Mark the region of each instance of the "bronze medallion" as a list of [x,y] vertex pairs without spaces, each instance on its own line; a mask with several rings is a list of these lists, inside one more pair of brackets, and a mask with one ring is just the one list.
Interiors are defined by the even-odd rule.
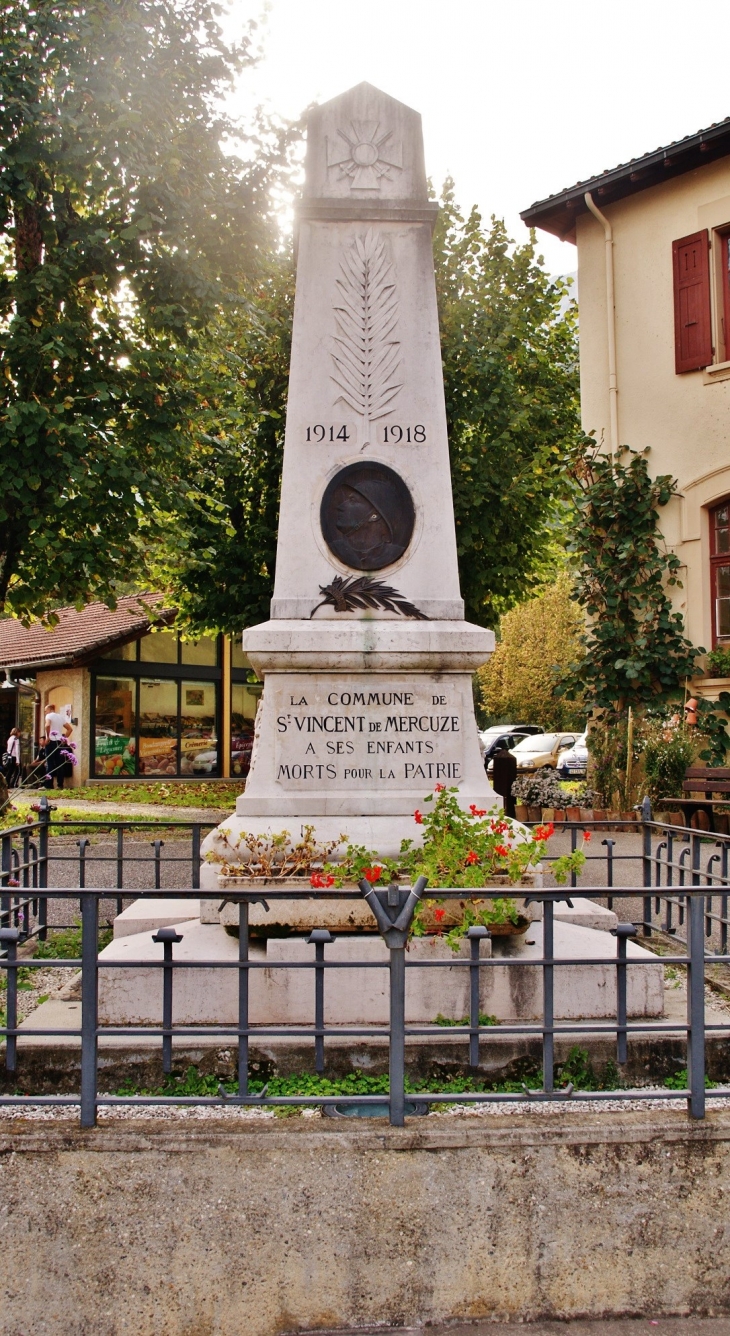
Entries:
[[392,469],[376,462],[362,461],[347,466],[339,471],[327,486],[321,504],[320,519],[323,536],[330,550],[348,567],[362,571],[379,570],[396,562],[407,549],[412,537],[415,520],[415,512],[411,493],[401,477]]

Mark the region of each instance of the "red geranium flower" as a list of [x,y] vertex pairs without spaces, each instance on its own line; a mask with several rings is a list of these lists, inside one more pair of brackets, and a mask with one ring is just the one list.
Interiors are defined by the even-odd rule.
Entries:
[[503,845],[505,844],[501,844],[496,846],[495,852],[501,857],[508,857],[511,852],[509,846]]
[[439,793],[440,792],[444,791],[445,787],[446,786],[440,783],[435,784],[435,792]]
[[313,873],[310,878],[310,884],[312,888],[319,889],[328,888],[334,885],[335,879],[333,875],[324,876],[320,873]]
[[554,833],[554,826],[551,822],[544,825],[540,825],[536,827],[533,833],[533,837],[535,841],[540,842],[547,841]]
[[442,908],[434,910],[434,917],[437,922],[440,922],[444,919],[446,911]]
[[589,843],[592,837],[592,833],[589,831],[583,831],[583,838],[584,842]]
[[380,878],[382,874],[382,867],[369,867],[364,869],[363,870],[363,876],[371,883],[377,882]]
[[420,810],[416,809],[414,813],[414,818],[417,824],[423,824],[423,816]]
[[479,809],[473,804],[471,804],[469,809],[471,814],[476,817],[482,817],[486,815],[486,809]]
[[472,850],[467,853],[465,861],[472,865],[478,863],[479,859],[475,851]]
[[498,835],[505,833],[509,828],[507,822],[501,819],[499,820],[494,820],[490,823],[492,832]]

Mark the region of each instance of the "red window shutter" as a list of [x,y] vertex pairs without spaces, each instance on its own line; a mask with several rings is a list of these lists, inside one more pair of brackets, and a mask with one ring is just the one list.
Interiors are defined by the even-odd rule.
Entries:
[[712,362],[713,354],[712,342],[708,230],[703,230],[673,242],[675,333],[675,368],[677,374],[704,368]]

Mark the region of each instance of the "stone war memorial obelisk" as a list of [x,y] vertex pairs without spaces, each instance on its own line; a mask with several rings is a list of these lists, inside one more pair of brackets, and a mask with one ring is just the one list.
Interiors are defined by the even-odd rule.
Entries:
[[432,248],[432,231],[438,206],[427,197],[420,115],[365,82],[309,113],[305,188],[298,210],[297,278],[275,583],[270,620],[244,632],[244,650],[264,685],[247,788],[224,827],[233,834],[287,830],[297,839],[305,823],[314,826],[317,839],[336,839],[340,833],[385,855],[396,853],[403,838],[417,836],[413,811],[436,783],[459,786],[461,803],[487,806],[495,802],[481,762],[470,677],[493,651],[494,633],[466,622],[459,584]]

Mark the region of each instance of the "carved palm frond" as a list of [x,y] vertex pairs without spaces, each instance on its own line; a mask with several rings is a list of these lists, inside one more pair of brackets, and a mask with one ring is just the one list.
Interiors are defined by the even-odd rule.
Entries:
[[370,228],[364,236],[356,237],[341,261],[341,276],[337,281],[338,297],[335,307],[337,334],[332,355],[335,367],[332,377],[340,391],[339,397],[364,420],[363,446],[370,443],[370,424],[389,412],[402,384],[396,379],[400,361],[400,342],[393,337],[398,317],[398,303],[392,265],[388,259],[382,239]]
[[380,609],[396,613],[419,620],[427,620],[427,616],[391,586],[366,576],[344,578],[337,576],[328,585],[320,587],[320,593],[324,596],[312,611],[310,619],[319,608],[326,605],[333,606],[336,612],[347,612],[359,609]]

